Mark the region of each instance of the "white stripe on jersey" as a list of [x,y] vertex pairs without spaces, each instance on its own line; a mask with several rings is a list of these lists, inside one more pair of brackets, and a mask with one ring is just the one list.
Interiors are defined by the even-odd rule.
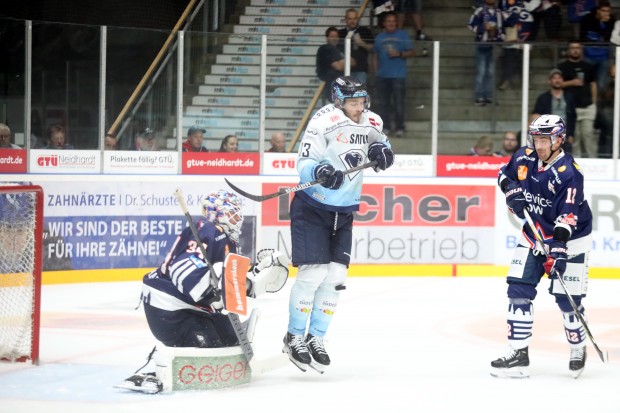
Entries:
[[207,313],[207,311],[200,308],[184,302],[175,297],[168,294],[167,293],[151,287],[143,283],[142,293],[144,297],[148,297],[148,303],[152,306],[167,311],[192,310]]

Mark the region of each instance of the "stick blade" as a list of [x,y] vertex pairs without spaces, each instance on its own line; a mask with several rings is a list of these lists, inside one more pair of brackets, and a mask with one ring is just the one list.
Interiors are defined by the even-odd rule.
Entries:
[[225,182],[236,192],[242,196],[256,202],[262,202],[269,199],[276,197],[280,195],[280,192],[273,194],[264,196],[260,195],[254,195],[247,192],[241,189],[232,183],[226,178],[224,178]]

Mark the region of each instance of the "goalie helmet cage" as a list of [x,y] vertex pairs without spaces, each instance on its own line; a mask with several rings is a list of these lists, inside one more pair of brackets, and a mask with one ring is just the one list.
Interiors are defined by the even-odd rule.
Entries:
[[43,207],[43,191],[41,186],[0,183],[0,360],[12,362],[30,362],[38,365],[39,349],[41,275],[42,271]]

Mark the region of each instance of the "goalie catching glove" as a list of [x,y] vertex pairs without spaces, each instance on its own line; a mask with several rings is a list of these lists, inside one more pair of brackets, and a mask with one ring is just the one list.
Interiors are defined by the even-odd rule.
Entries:
[[257,255],[257,262],[247,274],[247,277],[251,284],[248,290],[248,296],[255,298],[265,293],[274,293],[282,289],[288,278],[290,261],[287,255],[274,249],[261,249]]

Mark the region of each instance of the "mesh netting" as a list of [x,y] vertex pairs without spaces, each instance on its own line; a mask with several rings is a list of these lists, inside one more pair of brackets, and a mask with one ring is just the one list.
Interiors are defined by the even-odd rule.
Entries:
[[23,357],[30,357],[32,348],[35,281],[34,267],[35,255],[35,230],[36,192],[27,192],[14,194],[3,192],[4,188],[0,187],[0,359],[14,360]]

